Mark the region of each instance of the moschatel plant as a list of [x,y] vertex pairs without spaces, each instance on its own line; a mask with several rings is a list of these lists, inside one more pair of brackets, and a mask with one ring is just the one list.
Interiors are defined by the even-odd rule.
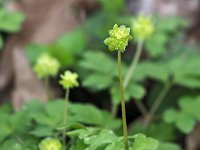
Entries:
[[[134,39],[136,41],[137,45],[136,51],[134,56],[128,69],[124,77],[124,80],[123,85],[124,89],[127,89],[131,82],[131,80],[137,67],[138,63],[140,59],[143,48],[144,42],[151,37],[155,29],[154,30],[154,26],[151,17],[148,17],[141,15],[137,17],[137,19],[132,20],[131,25],[132,32],[134,36],[133,40]],[[127,38],[129,37],[123,38],[121,31],[118,36],[115,37],[119,39],[119,35],[121,35],[121,41],[117,43],[113,38],[107,39],[105,40],[105,44],[108,45],[109,48],[112,52],[114,48],[118,49],[122,52],[124,52],[129,40],[131,39],[131,37]],[[143,116],[147,115],[148,112],[146,108],[142,102],[137,100],[135,102],[138,108],[143,115]],[[115,116],[117,111],[118,106],[114,104],[113,103],[114,109],[113,107],[114,113]],[[123,32],[126,34],[129,33],[130,35],[130,29],[126,31],[127,33]],[[113,34],[111,32],[110,35],[112,37]]]
[[49,80],[50,77],[54,77],[56,76],[58,72],[60,67],[60,62],[59,64],[58,60],[46,53],[45,53],[41,55],[38,59],[33,69],[35,70],[33,71],[37,74],[38,78],[43,79],[44,79],[45,84],[45,88],[47,99],[48,101],[51,97],[51,93],[50,89]]
[[[154,28],[150,19],[139,15],[138,20],[134,21],[133,22],[133,32],[136,39],[138,43],[138,45],[135,56],[133,59],[131,64],[125,77],[125,81],[123,82],[122,78],[121,59],[121,52],[123,53],[128,45],[128,41],[131,40],[132,36],[130,34],[130,28],[127,28],[123,25],[119,27],[116,23],[113,28],[113,29],[109,31],[110,38],[109,36],[104,42],[108,47],[110,51],[118,50],[118,67],[119,75],[120,87],[121,103],[122,111],[123,129],[125,141],[125,146],[127,150],[128,148],[128,136],[127,129],[125,105],[124,94],[124,88],[126,88],[134,72],[140,57],[142,49],[143,41],[149,37],[150,37],[154,30]],[[145,107],[140,103],[141,112],[144,112],[145,115],[147,111]]]
[[[200,101],[198,95],[200,86],[199,83],[199,52],[194,49],[183,40],[186,22],[179,18],[161,18],[154,24],[151,17],[141,16],[134,18],[123,15],[126,13],[118,13],[123,10],[124,4],[124,0],[116,0],[115,2],[104,0],[100,0],[103,10],[94,17],[89,17],[86,21],[84,28],[77,29],[56,41],[47,45],[29,45],[28,57],[31,64],[35,64],[34,69],[40,79],[44,79],[46,84],[46,92],[49,98],[51,93],[49,89],[49,78],[56,76],[60,67],[71,67],[79,73],[80,80],[85,90],[90,90],[91,93],[102,91],[106,94],[108,89],[112,98],[112,103],[113,115],[107,111],[96,107],[91,104],[74,103],[69,101],[69,94],[71,89],[78,86],[77,79],[78,75],[68,71],[62,75],[59,82],[65,90],[66,94],[66,99],[56,99],[44,105],[39,101],[32,101],[24,105],[22,109],[18,112],[13,112],[11,106],[2,105],[0,109],[0,150],[33,150],[37,149],[44,150],[128,150],[181,150],[183,147],[175,145],[172,142],[178,141],[193,130],[196,124],[200,119],[199,113]],[[25,16],[0,9],[0,30],[4,33],[18,32]],[[136,105],[143,116],[139,116],[140,119],[130,118],[129,129],[129,137],[127,131],[125,106],[124,101],[127,102],[134,99]],[[98,40],[102,40],[107,33],[109,27],[113,25],[116,21],[125,24],[129,23],[131,28],[115,25],[109,33],[110,35],[104,42],[108,46],[109,50],[118,52],[118,63],[104,52],[97,50],[103,48]],[[121,56],[125,51],[129,42],[136,42],[135,56],[131,59],[130,63],[125,62],[121,62]],[[115,118],[118,106],[121,103],[122,109],[122,117],[124,136],[121,136],[121,120]],[[142,61],[139,60],[144,49],[146,55]],[[0,49],[2,46],[2,40],[5,34],[0,34]],[[178,108],[170,105],[177,103],[176,99],[179,99]],[[178,91],[170,90],[176,85],[178,85]],[[98,99],[93,95],[92,100],[97,101]],[[131,40],[130,32],[135,37]],[[99,99],[106,99],[108,97],[103,96]],[[161,118],[163,111],[164,112],[163,121]],[[158,141],[150,137],[153,137],[159,140],[159,147]],[[119,75],[120,82],[116,80]],[[100,24],[103,20],[106,24]],[[182,62],[188,62],[183,66]],[[123,19],[127,17],[127,22]],[[80,52],[84,49],[84,54]],[[171,109],[166,109],[169,105]],[[142,100],[145,95],[145,101]],[[163,89],[159,88],[164,85]],[[197,92],[190,92],[194,90]],[[135,113],[134,116],[139,115]]]
[[[119,27],[116,23],[113,28],[113,29],[109,31],[109,37],[104,40],[104,43],[109,47],[107,48],[111,51],[118,51],[118,71],[120,86],[121,105],[123,129],[124,139],[125,150],[129,150],[128,136],[127,125],[126,116],[125,101],[124,94],[124,90],[127,86],[134,72],[140,57],[142,49],[143,41],[148,38],[150,37],[154,30],[154,28],[150,19],[151,18],[146,18],[142,16],[140,16],[137,20],[133,22],[133,32],[138,43],[138,47],[137,48],[135,57],[133,59],[131,64],[125,77],[125,81],[123,82],[122,76],[121,57],[121,53],[125,52],[126,46],[127,48],[128,42],[133,38],[130,34],[130,29],[123,25]],[[141,112],[147,113],[146,108],[142,105],[144,104],[140,103]]]
[[[129,41],[132,37],[130,34],[130,29],[123,25],[119,27],[116,23],[111,31],[109,31],[109,37],[105,39],[104,43],[107,45],[110,51],[118,51],[118,58],[117,56],[118,63],[118,72],[120,85],[121,105],[122,115],[123,133],[124,137],[117,137],[112,130],[97,128],[99,127],[83,127],[70,131],[65,130],[68,124],[67,119],[68,115],[69,116],[68,112],[70,109],[70,107],[68,111],[69,97],[69,93],[71,88],[78,87],[79,85],[78,80],[77,82],[78,75],[69,71],[65,71],[61,78],[59,82],[63,87],[66,91],[64,106],[64,115],[63,121],[64,125],[63,136],[63,145],[56,139],[51,138],[47,138],[41,141],[39,145],[40,150],[49,150],[53,149],[55,150],[59,150],[64,147],[66,147],[69,143],[69,149],[72,150],[98,150],[96,149],[103,150],[123,150],[121,149],[129,150],[129,148],[135,150],[156,150],[158,147],[158,141],[152,138],[146,136],[142,134],[138,134],[133,136],[128,136],[127,124],[126,119],[126,113],[124,97],[124,89],[122,76],[121,57],[121,53],[124,53]],[[71,142],[67,142],[66,135],[68,135],[72,140]],[[74,137],[78,137],[77,139]],[[72,143],[71,145],[70,147],[70,143]]]
[[[63,75],[61,75],[61,78],[59,83],[61,84],[66,91],[65,98],[64,112],[64,116],[63,120],[64,126],[65,126],[67,125],[67,115],[68,109],[67,111],[68,105],[68,103],[70,91],[71,88],[78,87],[79,85],[78,80],[77,82],[78,74],[74,73],[73,73],[70,71],[65,71]],[[65,135],[66,131],[66,128],[67,127],[64,127],[63,134],[63,142],[65,145],[66,141]]]
[[125,28],[127,27],[123,25],[119,27],[117,26],[119,25],[115,24],[112,30],[109,31],[109,33],[110,37],[106,38],[104,42],[108,47],[110,51],[118,51],[118,67],[119,77],[120,87],[121,103],[122,115],[123,129],[124,137],[125,149],[127,150],[129,149],[128,138],[127,124],[126,117],[125,101],[124,98],[124,91],[122,75],[121,58],[121,52],[122,54],[125,50],[128,44],[128,41],[132,38],[130,34],[130,28]]
[[139,16],[138,18],[132,21],[132,31],[134,35],[134,39],[135,39],[137,43],[137,47],[135,55],[132,60],[131,64],[125,77],[124,86],[125,89],[127,87],[132,76],[135,70],[141,55],[142,50],[144,41],[150,37],[154,31],[154,27],[152,22],[150,18],[149,17]]
[[[124,84],[123,83],[124,88],[127,88],[134,73],[138,63],[141,56],[142,51],[143,47],[143,44],[146,39],[150,38],[154,31],[154,27],[152,21],[150,17],[145,17],[141,15],[142,16],[138,16],[138,18],[132,21],[132,31],[135,39],[137,43],[137,46],[135,55],[132,60],[130,67],[129,67],[125,77]],[[143,115],[144,117],[147,113],[147,109],[146,108],[141,101],[137,101],[137,100],[135,101],[138,107],[138,108]]]

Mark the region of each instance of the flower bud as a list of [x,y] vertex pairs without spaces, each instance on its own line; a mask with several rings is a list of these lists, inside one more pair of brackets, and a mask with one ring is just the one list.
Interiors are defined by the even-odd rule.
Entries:
[[44,78],[48,76],[54,76],[52,77],[56,76],[57,72],[58,73],[60,66],[60,62],[59,64],[58,60],[47,54],[44,54],[40,56],[35,65],[33,69],[34,69],[35,72],[39,78]]
[[43,140],[42,140],[39,145],[39,149],[42,150],[61,150],[62,146],[62,145],[59,140],[51,138],[47,138]]
[[78,87],[79,85],[78,80],[77,82],[78,74],[77,73],[73,73],[70,71],[65,71],[63,75],[61,75],[61,79],[59,83],[63,86],[64,89],[70,89],[68,88]]
[[125,28],[127,27],[123,25],[119,27],[117,26],[119,25],[115,24],[112,30],[109,31],[109,33],[110,37],[106,38],[104,41],[104,42],[108,47],[110,51],[118,50],[119,51],[124,52],[126,47],[128,44],[128,42],[131,38],[130,32],[130,28]]
[[138,16],[137,20],[133,20],[132,25],[132,30],[135,38],[139,40],[144,40],[148,38],[153,34],[154,30],[154,28],[151,18],[142,16]]

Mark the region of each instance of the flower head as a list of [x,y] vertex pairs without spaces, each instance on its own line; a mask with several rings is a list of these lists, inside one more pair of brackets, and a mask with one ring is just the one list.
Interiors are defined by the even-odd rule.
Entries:
[[137,19],[138,20],[133,20],[132,26],[132,30],[135,38],[140,40],[144,40],[148,38],[152,35],[154,31],[154,27],[152,21],[150,17],[139,16]]
[[48,76],[55,76],[57,74],[60,67],[60,62],[59,64],[58,60],[47,54],[44,54],[40,56],[35,65],[33,69],[34,69],[34,70],[38,76],[40,78],[44,78]]
[[110,37],[106,38],[104,41],[104,42],[108,47],[110,51],[118,50],[119,51],[124,52],[126,47],[128,44],[128,42],[131,38],[130,32],[130,28],[126,28],[126,26],[125,25],[121,25],[119,28],[117,24],[115,24],[112,30],[109,31],[109,33]]
[[39,143],[39,149],[42,150],[61,150],[62,145],[59,140],[51,138],[47,138],[43,140]]
[[64,89],[70,89],[68,88],[78,87],[79,85],[78,80],[77,82],[78,74],[77,73],[73,73],[70,71],[65,71],[63,75],[61,75],[61,79],[59,83],[63,86]]

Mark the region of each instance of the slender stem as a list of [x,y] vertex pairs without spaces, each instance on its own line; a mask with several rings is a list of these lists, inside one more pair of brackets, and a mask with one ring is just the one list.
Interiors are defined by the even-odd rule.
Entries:
[[117,114],[118,109],[118,105],[113,103],[112,104],[111,108],[112,106],[111,111],[112,115],[114,118]]
[[123,84],[122,75],[121,60],[121,53],[122,52],[118,51],[118,67],[119,77],[120,87],[121,103],[122,116],[123,128],[124,138],[125,150],[129,150],[128,139],[128,133],[127,129],[126,114],[125,104],[124,95],[124,91]]
[[13,133],[13,135],[20,144],[24,145],[24,141],[17,135]]
[[138,108],[143,116],[147,116],[145,115],[149,113],[148,112],[146,108],[141,101],[139,101],[135,100],[135,103]]
[[[131,64],[129,68],[125,77],[124,83],[123,84],[125,90],[130,82],[132,75],[133,75],[137,65],[139,61],[139,59],[141,55],[143,44],[143,40],[139,40],[138,42],[135,56],[134,56]],[[142,102],[140,101],[136,101],[136,104],[138,108],[143,115],[146,115],[148,112],[146,108]]]
[[163,101],[168,92],[172,86],[172,82],[170,81],[169,81],[165,83],[164,87],[161,91],[157,98],[153,104],[149,112],[149,116],[148,114],[145,120],[145,125],[147,128],[155,114]]
[[49,80],[49,76],[45,77],[44,81],[45,79],[44,83],[45,81],[45,89],[47,100],[47,102],[50,98],[51,100],[51,94]]
[[66,145],[66,135],[65,137],[66,130],[67,120],[68,108],[68,104],[70,89],[69,88],[67,89],[66,90],[65,100],[64,109],[64,116],[63,121],[64,125],[63,136],[63,144]]
[[141,39],[139,42],[138,40],[137,50],[136,48],[136,53],[133,59],[130,67],[129,68],[125,77],[124,83],[123,84],[124,88],[127,88],[128,85],[135,70],[138,63],[139,59],[141,55],[142,50],[143,42]]
[[[123,83],[124,88],[125,90],[130,82],[132,76],[135,70],[138,63],[139,59],[141,55],[143,44],[143,40],[139,40],[141,41],[138,41],[136,52],[135,56],[134,56],[131,64],[126,74],[125,79]],[[148,112],[146,108],[142,102],[140,101],[135,101],[137,106],[139,110],[142,114],[144,117]],[[117,106],[112,106],[115,107],[114,109],[116,109],[115,113],[114,111],[113,111],[112,112],[113,116],[116,116],[117,109]],[[113,109],[112,107],[112,111]]]
[[156,100],[153,105],[150,111],[151,114],[155,114],[161,104],[164,99],[164,98],[168,92],[171,87],[172,84],[168,82],[167,82],[161,92]]

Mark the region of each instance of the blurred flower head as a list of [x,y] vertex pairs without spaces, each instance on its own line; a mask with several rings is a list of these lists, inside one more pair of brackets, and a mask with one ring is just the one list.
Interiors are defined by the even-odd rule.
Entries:
[[59,82],[63,87],[65,89],[73,88],[74,87],[78,87],[79,85],[78,80],[77,82],[78,74],[76,73],[72,73],[72,72],[67,70],[67,72],[66,70],[62,76],[61,74],[61,78]]
[[148,38],[153,34],[154,30],[154,26],[150,17],[145,17],[141,15],[142,16],[138,16],[137,20],[133,20],[132,25],[132,30],[135,38],[139,40],[144,40]]
[[109,34],[110,36],[104,40],[104,42],[108,47],[110,51],[118,50],[119,51],[124,52],[126,47],[128,44],[128,42],[131,38],[130,32],[130,28],[126,28],[126,26],[125,25],[121,25],[119,28],[117,24],[115,24],[112,30],[109,31]]
[[59,140],[51,138],[47,138],[43,140],[42,140],[39,145],[39,149],[42,150],[61,150],[62,145]]
[[44,78],[48,76],[54,76],[52,77],[56,76],[57,72],[58,73],[60,66],[60,62],[59,64],[58,60],[47,54],[44,54],[40,56],[35,65],[33,69],[34,69],[35,72],[39,78]]

